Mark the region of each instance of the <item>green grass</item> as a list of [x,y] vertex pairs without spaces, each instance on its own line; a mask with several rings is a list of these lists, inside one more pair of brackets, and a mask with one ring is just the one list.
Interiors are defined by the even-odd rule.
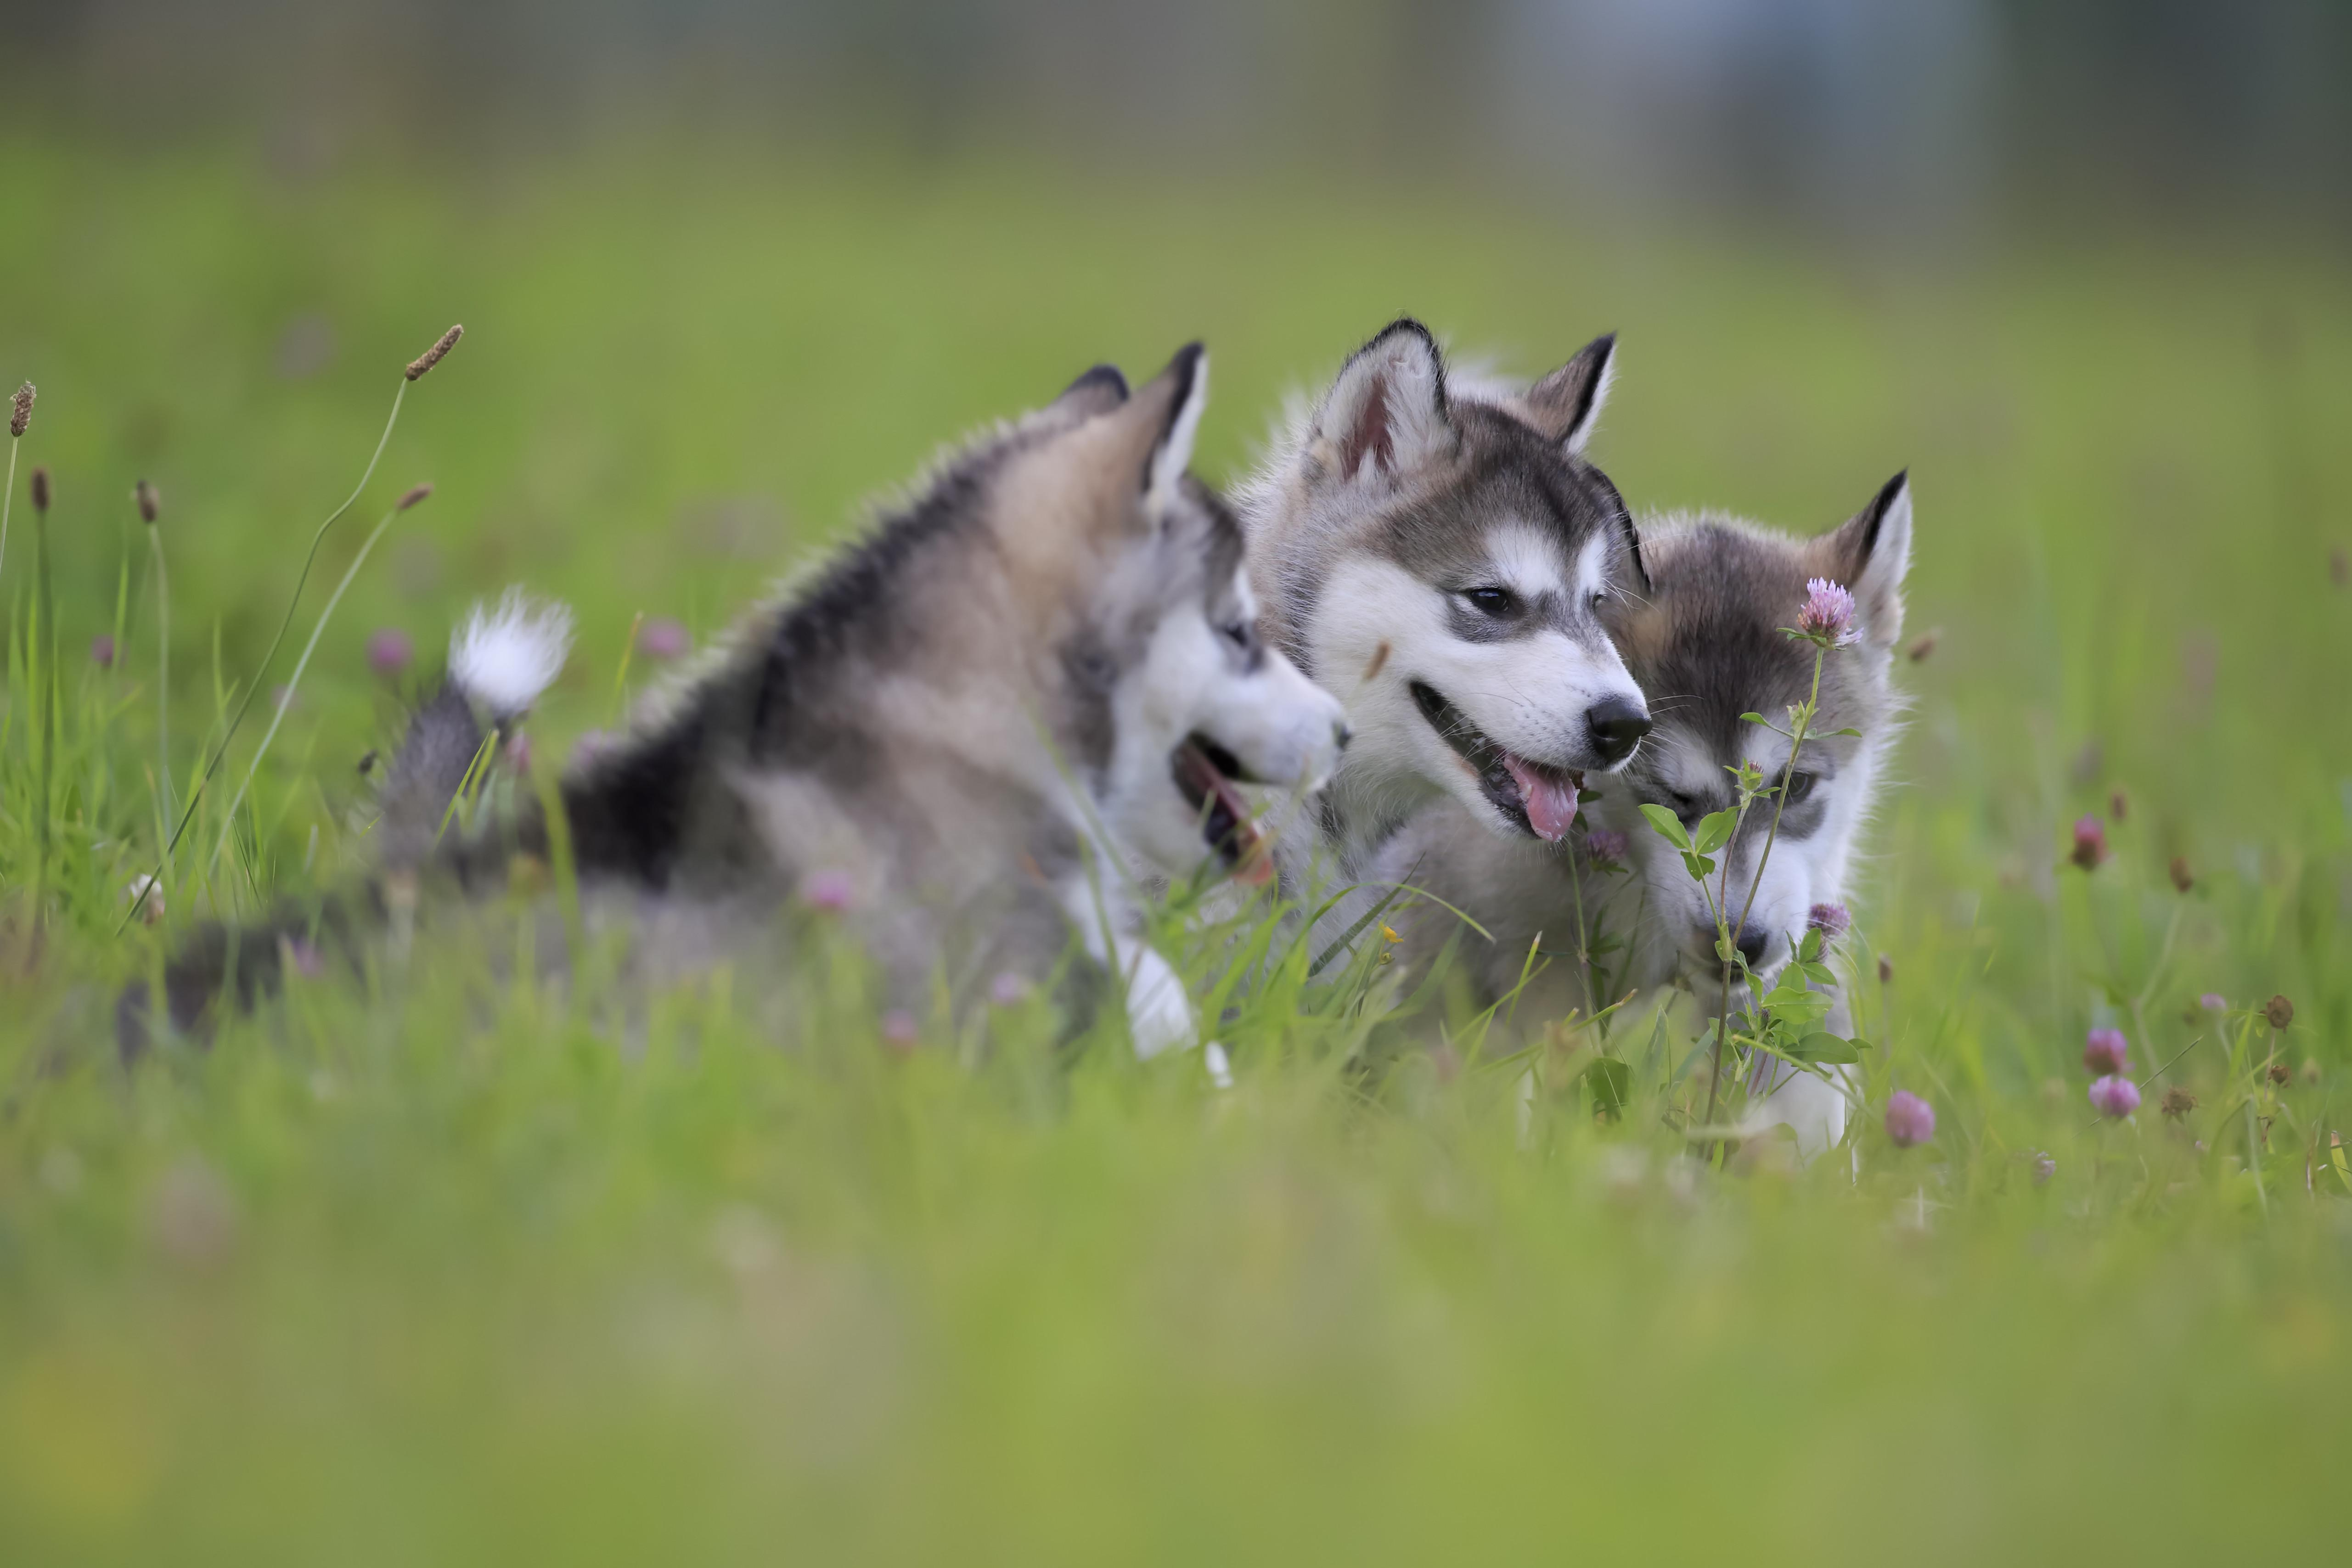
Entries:
[[[2352,293],[2341,257],[2284,235],[2224,252],[2140,236],[2074,235],[1900,268],[1759,235],[1643,234],[1466,194],[1081,180],[1034,168],[678,167],[646,152],[442,179],[374,169],[291,185],[221,153],[134,163],[18,142],[0,154],[0,381],[42,388],[23,461],[53,470],[62,717],[45,926],[34,932],[29,538],[22,469],[0,601],[12,615],[0,757],[0,1560],[65,1561],[1232,1560],[2217,1561],[2340,1549],[2352,1348],[2352,1197],[2324,1155],[2352,1097],[2352,598],[2329,580],[2352,497]],[[1347,1071],[1360,1023],[1262,997],[1229,1031],[1240,1086],[1215,1093],[1191,1060],[1135,1067],[1108,1039],[1055,1061],[1044,1017],[1010,1019],[985,1065],[880,1051],[853,962],[778,1035],[721,977],[631,1007],[605,987],[534,990],[494,957],[521,920],[503,907],[357,982],[312,980],[215,1041],[122,1071],[105,1037],[109,1000],[198,914],[333,883],[365,858],[358,755],[395,737],[401,708],[362,651],[378,625],[436,646],[467,601],[519,580],[581,609],[583,645],[535,726],[542,757],[610,718],[632,618],[673,613],[708,632],[961,429],[1039,401],[1097,358],[1144,370],[1199,335],[1216,366],[1203,469],[1237,472],[1278,400],[1400,308],[1534,372],[1614,327],[1624,368],[1597,453],[1637,507],[1725,505],[1802,531],[1839,521],[1907,464],[1919,506],[1911,624],[1943,635],[1902,677],[1916,707],[1859,909],[1869,1080],[1936,1103],[1933,1145],[1898,1152],[1874,1129],[1806,1172],[1691,1176],[1648,1074],[1614,1125],[1557,1071],[1523,1126],[1514,1071]],[[372,489],[328,538],[273,684],[374,519],[413,482],[436,483],[357,577],[235,824],[200,806],[157,926],[113,932],[159,846],[153,594],[131,485],[159,485],[173,589],[173,769],[184,791],[281,616],[311,531],[359,476],[404,364],[456,319],[467,339],[411,396]],[[2200,1107],[2094,1128],[2076,1058],[2104,1009]],[[2063,863],[2066,824],[2125,790],[2113,861],[2090,876]],[[302,380],[273,368],[289,321],[324,320],[335,351]],[[269,708],[264,694],[207,800],[243,779]],[[2276,1039],[2245,1009],[2279,991],[2297,1011]],[[2239,1008],[2224,1030],[2183,1011],[2208,989]],[[1386,1036],[1465,1028],[1433,1005]],[[194,871],[230,825],[218,876]]]

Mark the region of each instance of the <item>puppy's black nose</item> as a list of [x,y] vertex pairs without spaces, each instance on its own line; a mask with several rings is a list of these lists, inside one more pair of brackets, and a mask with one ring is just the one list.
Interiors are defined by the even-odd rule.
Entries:
[[1622,697],[1611,696],[1587,709],[1587,722],[1590,742],[1605,767],[1612,768],[1624,761],[1653,726],[1645,709]]
[[1769,934],[1761,929],[1743,926],[1737,940],[1737,947],[1751,970],[1762,964],[1769,940]]
[[1338,750],[1343,751],[1348,747],[1353,737],[1353,728],[1342,719],[1335,725],[1335,740]]

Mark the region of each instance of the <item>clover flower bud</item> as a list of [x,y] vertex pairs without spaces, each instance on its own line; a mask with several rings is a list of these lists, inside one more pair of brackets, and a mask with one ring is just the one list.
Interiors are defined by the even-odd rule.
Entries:
[[2088,1031],[2083,1059],[2085,1070],[2095,1076],[2120,1073],[2127,1071],[2128,1040],[2120,1030],[2110,1028],[2097,1028]]
[[1821,933],[1825,941],[1834,941],[1845,935],[1852,925],[1850,912],[1840,903],[1822,903],[1811,905],[1808,914],[1808,927]]
[[2140,1105],[2141,1092],[2129,1079],[2119,1074],[2111,1074],[2097,1079],[2090,1085],[2088,1092],[2090,1103],[2104,1115],[2116,1120],[2129,1116]]
[[2273,1030],[2284,1030],[2289,1027],[2294,1016],[2294,1009],[2291,1001],[2283,995],[2274,995],[2264,1006],[2263,1016]]
[[1933,1107],[1925,1100],[1906,1091],[1897,1091],[1890,1097],[1885,1115],[1885,1127],[1890,1140],[1899,1147],[1913,1147],[1932,1138],[1937,1124]]
[[1853,594],[1841,584],[1822,577],[1807,580],[1808,596],[1798,614],[1797,632],[1827,646],[1843,646],[1853,641],[1853,622],[1856,607]]
[[2087,872],[2095,870],[2110,856],[2103,822],[2096,816],[2084,816],[2076,821],[2073,830],[2073,847],[2070,858],[2074,864]]
[[1597,865],[1615,865],[1623,862],[1629,848],[1628,838],[1623,832],[1607,829],[1596,829],[1588,833],[1585,841],[1588,857]]
[[366,644],[366,657],[371,669],[380,676],[389,679],[395,678],[405,672],[413,663],[415,652],[413,640],[407,632],[397,628],[382,628],[371,634]]
[[814,909],[830,914],[843,913],[850,909],[856,901],[856,886],[848,872],[835,869],[825,869],[813,872],[802,883],[800,891],[803,901]]
[[685,626],[675,618],[656,617],[644,622],[638,629],[636,641],[640,650],[649,658],[666,660],[680,657],[690,650],[691,639]]

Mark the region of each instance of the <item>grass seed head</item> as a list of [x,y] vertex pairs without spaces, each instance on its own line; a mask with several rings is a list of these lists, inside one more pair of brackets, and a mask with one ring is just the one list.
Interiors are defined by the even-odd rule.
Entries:
[[2189,893],[2194,885],[2194,878],[2185,857],[2175,855],[2169,862],[2169,876],[2172,883],[2178,892],[2183,894]]
[[397,512],[404,512],[421,503],[433,493],[434,487],[429,482],[414,486],[398,499],[394,509]]
[[2159,1109],[2166,1117],[2179,1121],[2196,1109],[2199,1103],[2197,1096],[2184,1088],[2174,1087],[2168,1090],[2161,1100]]
[[27,431],[37,394],[35,385],[28,381],[20,385],[13,396],[10,427],[10,434],[13,438],[21,438]]
[[430,371],[446,355],[463,335],[464,328],[459,324],[451,327],[422,355],[409,364],[405,371],[405,379],[414,382]]
[[32,470],[30,477],[30,498],[37,511],[45,514],[49,510],[52,498],[50,476],[46,466],[37,466]]
[[160,496],[154,486],[142,477],[135,486],[133,495],[134,502],[142,523],[152,525],[158,522],[160,517]]
[[1891,983],[1894,977],[1894,966],[1889,956],[1883,954],[1877,959],[1877,975],[1882,985]]
[[2110,792],[2110,814],[2113,820],[2119,824],[2126,821],[2129,810],[2128,796],[2120,787]]

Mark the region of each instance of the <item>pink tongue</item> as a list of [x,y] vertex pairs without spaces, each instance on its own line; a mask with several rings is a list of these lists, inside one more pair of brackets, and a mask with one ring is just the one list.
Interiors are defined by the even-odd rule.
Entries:
[[1578,791],[1573,784],[1554,781],[1537,773],[1518,759],[1506,753],[1502,760],[1519,789],[1533,831],[1547,841],[1557,842],[1568,833],[1578,807]]

